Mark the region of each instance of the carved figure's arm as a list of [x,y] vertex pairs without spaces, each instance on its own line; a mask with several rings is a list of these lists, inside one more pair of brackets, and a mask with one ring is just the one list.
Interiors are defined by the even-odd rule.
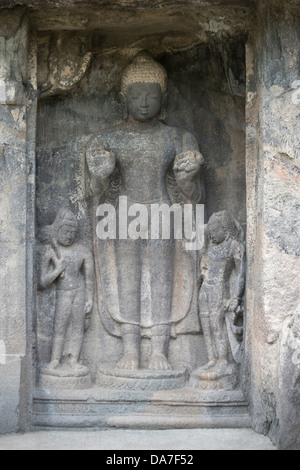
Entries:
[[38,257],[39,259],[39,268],[40,266],[39,275],[39,289],[46,289],[51,286],[56,279],[66,270],[66,264],[64,259],[59,259],[54,255],[53,257],[48,250],[43,250],[43,252],[40,252]]
[[109,177],[113,172],[116,166],[116,159],[114,153],[106,151],[99,137],[96,137],[91,140],[87,148],[86,157],[87,164],[91,175],[92,175],[92,190],[94,194],[103,194],[107,191],[109,184]]
[[240,300],[243,295],[245,287],[246,264],[245,255],[245,248],[243,244],[241,243],[237,243],[234,255],[234,261],[237,273],[236,283],[235,288],[235,298]]
[[205,197],[205,189],[203,179],[203,171],[204,159],[202,155],[199,151],[198,141],[189,133],[185,133],[183,137],[182,148],[182,152],[175,157],[174,170],[177,183],[180,190],[187,199],[196,203],[204,203]]
[[86,314],[84,329],[86,332],[89,328],[91,323],[91,314],[93,309],[94,299],[94,264],[92,255],[90,251],[86,250],[84,255],[83,264],[83,268],[85,280],[86,297],[85,310],[85,316]]
[[206,252],[203,252],[202,256],[201,254],[200,271],[200,285],[202,285],[202,284],[205,279],[206,274],[208,267],[208,261],[207,257]]
[[84,258],[83,265],[85,281],[86,293],[86,312],[84,313],[88,314],[91,313],[93,307],[94,299],[94,263],[92,253],[88,250],[86,250],[85,253]]

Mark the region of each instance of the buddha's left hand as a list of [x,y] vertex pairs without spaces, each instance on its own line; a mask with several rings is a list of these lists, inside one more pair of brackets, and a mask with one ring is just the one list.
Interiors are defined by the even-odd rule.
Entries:
[[176,177],[180,179],[191,178],[199,173],[204,163],[204,159],[201,153],[194,151],[188,151],[176,156],[174,166],[173,168],[175,173]]

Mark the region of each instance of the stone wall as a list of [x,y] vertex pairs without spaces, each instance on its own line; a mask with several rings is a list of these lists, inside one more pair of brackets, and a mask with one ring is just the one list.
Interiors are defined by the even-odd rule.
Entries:
[[27,341],[33,334],[27,334],[27,312],[32,309],[29,285],[27,283],[28,262],[33,267],[28,248],[34,239],[28,219],[30,212],[29,188],[34,181],[34,174],[29,164],[28,153],[30,142],[30,136],[25,86],[30,84],[27,74],[28,40],[28,24],[24,10],[2,11],[0,17],[1,26],[0,45],[1,49],[0,80],[0,111],[1,115],[0,134],[0,167],[1,195],[0,204],[1,210],[0,227],[1,246],[0,259],[0,300],[1,304],[0,327],[0,338],[2,352],[0,370],[0,392],[1,396],[0,407],[0,431],[18,431],[27,406],[21,406],[25,384],[24,377],[26,366]]
[[299,447],[299,419],[295,416],[298,398],[293,385],[291,390],[291,383],[299,374],[299,363],[292,364],[292,350],[289,356],[286,350],[291,324],[299,315],[299,142],[299,102],[296,91],[300,65],[299,48],[299,8],[287,9],[286,4],[281,6],[261,1],[257,16],[257,29],[252,32],[248,44],[248,72],[247,137],[248,235],[248,247],[247,346],[251,378],[250,395],[255,429],[271,435],[275,442],[284,447]]

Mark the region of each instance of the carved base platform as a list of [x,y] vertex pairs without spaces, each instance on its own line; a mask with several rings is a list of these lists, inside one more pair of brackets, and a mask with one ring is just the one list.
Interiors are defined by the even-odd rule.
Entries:
[[113,369],[107,370],[99,368],[96,383],[99,387],[104,388],[123,390],[132,390],[141,391],[146,390],[150,391],[169,390],[184,388],[187,379],[185,370],[175,371],[172,370],[168,371],[163,371],[141,370],[134,371]]
[[251,425],[248,407],[241,391],[204,391],[199,389],[187,388],[177,390],[154,392],[149,391],[113,390],[94,388],[88,390],[69,391],[65,390],[36,390],[33,405],[34,429],[73,428],[85,428],[94,429],[115,427],[120,428],[145,429],[198,428],[247,428]]
[[193,371],[193,372],[189,381],[189,387],[199,388],[203,390],[223,390],[228,391],[235,390],[238,386],[239,381],[238,378],[238,370],[235,364],[228,364],[217,367],[217,366],[206,369],[202,367],[197,370]]
[[90,375],[82,377],[58,377],[47,375],[42,375],[39,382],[41,388],[53,390],[85,390],[92,387],[92,381]]
[[92,387],[92,380],[87,368],[83,368],[76,371],[66,367],[62,367],[56,370],[44,369],[40,375],[39,380],[39,385],[42,389],[57,390],[84,390],[88,389]]
[[235,390],[238,385],[238,379],[236,374],[220,376],[216,377],[211,376],[207,376],[203,375],[192,375],[188,384],[192,387],[198,388],[202,390],[223,390],[228,391]]

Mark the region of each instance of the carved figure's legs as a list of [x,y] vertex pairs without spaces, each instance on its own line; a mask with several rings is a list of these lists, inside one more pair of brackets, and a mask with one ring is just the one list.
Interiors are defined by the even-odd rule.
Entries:
[[125,324],[131,324],[139,326],[141,317],[140,313],[141,309],[141,283],[142,273],[141,252],[140,241],[126,240],[119,240],[117,243],[117,255],[116,259],[118,278],[118,288],[120,312],[122,320]]
[[229,357],[228,342],[226,329],[225,324],[225,317],[224,308],[220,307],[214,311],[214,313],[211,318],[212,325],[214,338],[214,342],[217,353],[218,359],[215,370],[222,375],[227,374],[231,374],[235,372],[234,366],[230,364]]
[[218,361],[228,361],[228,348],[226,335],[225,328],[225,317],[224,310],[222,307],[215,310],[215,311],[211,316],[211,322],[214,339],[214,342],[218,357]]
[[65,338],[70,318],[74,297],[74,291],[59,291],[58,289],[56,296],[56,305],[54,326],[54,330],[52,350],[51,361],[48,368],[57,368],[61,360],[63,352],[65,342]]
[[123,324],[121,327],[122,338],[123,342],[123,357],[118,363],[116,367],[117,369],[134,370],[138,370],[140,363],[140,354],[141,334],[140,327],[136,325]]
[[210,302],[211,298],[211,288],[204,284],[201,289],[199,299],[200,318],[208,359],[208,363],[195,371],[195,374],[212,369],[216,365],[217,361],[216,351],[214,345],[213,327],[211,321],[211,316],[212,314]]
[[174,241],[157,241],[144,242],[140,241],[119,241],[117,252],[118,279],[119,291],[119,301],[122,321],[121,330],[123,342],[123,356],[116,367],[122,369],[134,370],[139,368],[140,362],[140,355],[141,333],[140,329],[141,317],[141,296],[142,262],[146,257],[149,261],[151,272],[151,312],[153,328],[152,330],[151,353],[149,368],[155,370],[167,370],[171,368],[167,358],[170,333],[170,323],[172,308],[173,276],[174,250]]
[[70,364],[73,368],[78,369],[87,369],[78,363],[82,347],[84,335],[85,313],[84,309],[85,305],[85,293],[84,289],[79,289],[77,292],[73,303],[71,319],[71,326],[70,351],[69,349],[70,357]]
[[151,276],[151,315],[153,325],[169,325],[172,312],[173,277],[174,265],[174,252],[175,248],[174,241],[164,241],[159,240],[155,241],[149,241],[146,254],[149,258],[150,262]]
[[56,336],[53,341],[51,360],[51,361],[48,367],[50,369],[55,369],[59,366],[64,346],[64,342],[65,338],[64,337]]
[[152,328],[151,351],[151,355],[149,363],[149,369],[156,370],[168,370],[172,368],[167,360],[170,335],[170,323],[172,312],[173,278],[174,262],[174,252],[175,246],[173,240],[158,240],[149,242],[147,248],[147,256],[149,256],[151,271],[151,317],[153,326]]
[[213,340],[213,336],[210,319],[209,316],[205,315],[200,315],[201,324],[204,337],[204,340],[208,357],[208,363],[198,369],[199,372],[208,370],[212,368],[216,365],[217,361],[216,356]]
[[172,368],[167,359],[170,336],[170,325],[159,325],[152,328],[151,349],[151,354],[149,362],[149,370],[168,370],[172,369]]
[[141,253],[140,242],[131,240],[119,240],[117,248],[117,258],[119,297],[119,303],[121,316],[123,323],[121,326],[121,332],[123,343],[123,358],[117,363],[116,368],[120,369],[135,370],[139,369],[140,359],[140,355],[141,333],[140,329],[141,313],[141,282],[142,276]]

